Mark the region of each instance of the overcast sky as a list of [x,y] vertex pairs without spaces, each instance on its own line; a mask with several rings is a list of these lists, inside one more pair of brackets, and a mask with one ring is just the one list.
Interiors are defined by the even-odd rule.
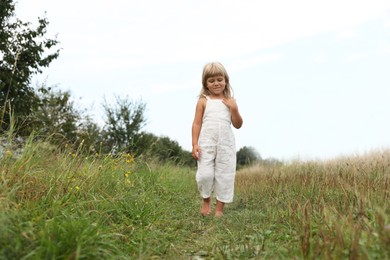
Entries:
[[146,104],[146,115],[148,123],[144,130],[176,140],[185,150],[191,150],[191,127],[198,95],[201,88],[201,75],[204,64],[213,61],[218,61],[224,64],[229,74],[239,108],[244,120],[243,128],[234,131],[238,149],[244,146],[254,147],[263,158],[276,158],[281,160],[302,159],[326,159],[344,155],[352,155],[390,147],[390,0],[332,0],[324,1],[302,0],[291,1],[221,0],[173,0],[161,1],[157,0],[135,1],[130,0],[100,1],[79,1],[19,0],[16,6],[16,14],[19,19],[36,24],[37,19],[45,14],[49,21],[48,36],[58,35],[61,49],[60,55],[43,74],[33,79],[35,84],[46,80],[48,85],[56,85],[61,89],[70,91],[80,105],[89,108],[98,122],[102,122],[103,111],[101,107],[104,97],[111,100],[116,94],[136,100],[142,99]]

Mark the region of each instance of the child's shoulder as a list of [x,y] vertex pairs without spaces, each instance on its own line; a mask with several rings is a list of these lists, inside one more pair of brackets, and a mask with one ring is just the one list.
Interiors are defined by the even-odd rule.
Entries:
[[207,100],[207,96],[205,94],[201,94],[198,99],[198,104],[201,104],[203,107],[205,105]]

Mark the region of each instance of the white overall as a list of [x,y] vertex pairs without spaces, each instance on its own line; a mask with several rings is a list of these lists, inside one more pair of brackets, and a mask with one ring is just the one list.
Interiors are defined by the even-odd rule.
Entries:
[[209,198],[213,190],[217,200],[225,203],[229,203],[233,201],[234,189],[234,182],[236,170],[236,155],[235,140],[231,125],[231,115],[230,111],[226,105],[222,103],[222,100],[216,99],[211,99],[207,96],[207,102],[202,121],[202,126],[199,138],[199,146],[201,150],[200,156],[198,162],[198,169],[196,175],[196,179],[200,195],[204,198]]

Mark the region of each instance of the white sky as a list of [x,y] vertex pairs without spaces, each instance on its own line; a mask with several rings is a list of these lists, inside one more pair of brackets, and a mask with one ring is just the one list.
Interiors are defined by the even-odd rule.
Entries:
[[19,19],[35,23],[46,11],[49,24],[48,35],[57,35],[62,50],[58,59],[35,80],[41,82],[46,79],[48,85],[58,85],[61,89],[70,90],[74,97],[81,97],[80,105],[90,107],[97,121],[102,121],[102,107],[103,97],[110,98],[119,95],[146,102],[148,123],[144,130],[176,140],[186,150],[191,150],[191,127],[198,94],[201,88],[201,75],[204,64],[211,61],[221,61],[228,71],[240,111],[244,119],[244,126],[235,132],[238,149],[244,146],[253,146],[263,158],[292,159],[324,159],[382,149],[390,148],[390,0],[332,0],[324,1],[302,0],[291,1],[287,0],[266,1],[246,0],[171,0],[165,1],[151,0],[79,1],[19,0],[16,6],[16,14]]

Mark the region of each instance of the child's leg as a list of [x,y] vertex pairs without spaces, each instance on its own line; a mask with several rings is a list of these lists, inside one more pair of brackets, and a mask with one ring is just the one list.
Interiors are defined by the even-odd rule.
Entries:
[[210,198],[214,187],[215,169],[215,162],[216,146],[201,146],[202,152],[197,163],[198,168],[195,176],[199,192],[202,198]]
[[219,217],[223,215],[224,205],[225,203],[222,202],[218,200],[216,201],[215,216],[215,217]]
[[200,211],[201,215],[205,216],[209,216],[211,214],[210,203],[210,199],[214,186],[214,160],[216,152],[216,146],[201,146],[202,153],[197,163],[198,165],[198,169],[196,174],[196,178],[198,189],[200,193],[201,197],[203,197],[203,203],[202,207]]
[[200,212],[201,214],[201,215],[205,216],[209,216],[211,212],[210,205],[210,197],[208,198],[204,198],[203,200],[203,204]]
[[217,217],[223,215],[223,212],[225,203],[230,203],[233,201],[234,193],[234,185],[236,169],[236,154],[234,146],[222,146],[221,144],[218,148],[216,159],[215,176],[215,192],[217,201],[216,205],[215,216]]

